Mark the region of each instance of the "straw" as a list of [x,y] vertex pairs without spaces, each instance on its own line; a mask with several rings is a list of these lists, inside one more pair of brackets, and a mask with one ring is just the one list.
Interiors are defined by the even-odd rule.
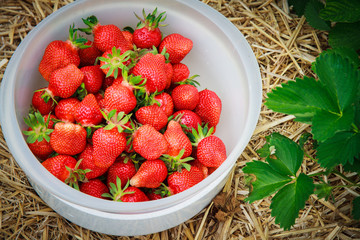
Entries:
[[[222,191],[215,197],[213,201],[198,214],[184,223],[165,231],[144,236],[124,237],[116,237],[88,230],[66,220],[55,212],[41,200],[32,188],[23,172],[16,163],[8,149],[0,130],[0,239],[80,239],[84,240],[101,239],[201,239],[268,239],[360,239],[360,223],[351,219],[351,200],[360,194],[358,187],[345,190],[340,188],[335,191],[332,199],[326,200],[311,196],[304,209],[300,213],[295,225],[289,231],[284,231],[275,221],[270,212],[271,197],[251,204],[244,202],[249,190],[245,183],[242,169],[246,163],[260,157],[256,152],[265,142],[265,137],[273,132],[279,132],[296,141],[304,133],[310,130],[309,126],[293,121],[294,117],[272,112],[263,105],[254,135],[242,154],[240,155],[228,180]],[[283,83],[305,75],[314,77],[310,63],[327,47],[327,33],[315,30],[308,25],[305,18],[294,15],[286,0],[202,0],[228,18],[246,38],[253,50],[260,68],[263,87],[263,100],[268,92]],[[6,67],[12,55],[21,41],[40,21],[53,12],[71,2],[73,0],[0,0],[0,76],[2,80]],[[304,173],[315,173],[322,170],[312,161],[306,160],[301,168]],[[336,176],[323,179],[331,184],[341,183],[342,179]]]

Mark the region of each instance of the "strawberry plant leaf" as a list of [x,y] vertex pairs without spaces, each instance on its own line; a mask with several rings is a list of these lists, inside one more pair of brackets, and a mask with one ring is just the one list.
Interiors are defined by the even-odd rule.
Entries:
[[305,174],[300,173],[295,182],[289,184],[284,187],[278,191],[272,199],[272,202],[270,206],[272,210],[271,215],[275,217],[275,223],[280,224],[280,228],[281,227],[287,230],[295,223],[295,220],[298,216],[300,210],[304,208],[305,204],[309,197],[314,191],[314,187],[313,180]]
[[356,50],[360,49],[360,26],[359,28],[360,21],[352,23],[346,23],[338,22],[329,32],[329,41],[328,39],[329,44],[332,48],[341,47],[346,47],[351,48]]
[[353,206],[352,213],[353,218],[357,220],[360,220],[360,198],[359,196],[355,198],[352,203]]
[[310,0],[304,0],[300,1],[296,0],[288,0],[288,2],[289,6],[293,6],[294,10],[298,16],[304,15],[305,9],[306,6],[309,1]]
[[253,161],[247,163],[245,167],[243,168],[243,172],[249,174],[253,174],[256,176],[256,180],[252,183],[253,189],[250,194],[245,200],[251,203],[257,200],[262,199],[269,196],[277,191],[292,180],[289,176],[281,174],[274,169],[268,164],[261,161]]
[[334,167],[335,165],[348,163],[353,164],[354,162],[354,157],[359,157],[360,153],[360,133],[356,133],[347,131],[343,131],[337,133],[331,138],[323,142],[319,143],[317,150],[318,163],[324,168],[328,169]]
[[268,157],[267,161],[272,168],[284,175],[288,175],[295,176],[303,160],[303,156],[304,154],[300,146],[288,138],[278,133],[273,133],[268,140],[270,147],[274,148],[269,152],[276,158],[272,158]]
[[296,81],[290,81],[286,84],[282,84],[282,87],[278,87],[271,92],[267,94],[268,97],[265,103],[266,106],[274,111],[282,113],[295,115],[297,121],[310,124],[315,113],[320,109],[331,112],[339,112],[336,100],[327,89],[320,81],[316,81],[315,79],[304,76],[303,80],[297,77]]
[[360,20],[360,1],[354,0],[327,0],[326,3],[326,7],[322,10],[320,12],[320,17],[326,20],[328,20],[334,22],[355,22]]
[[324,4],[321,2],[317,0],[310,0],[307,4],[305,8],[304,15],[305,16],[307,21],[312,27],[316,29],[328,31],[331,29],[331,25],[330,21],[327,21],[320,17],[320,13],[324,8]]
[[356,66],[353,65],[347,57],[344,57],[334,52],[329,52],[325,51],[318,57],[313,65],[313,69],[318,76],[323,85],[328,88],[332,95],[336,96],[341,111],[342,110],[354,103],[357,94],[359,89],[360,77],[360,73]]
[[360,61],[359,57],[357,53],[354,49],[350,48],[342,47],[336,47],[338,48],[334,48],[326,50],[326,52],[330,53],[333,52],[349,59],[351,64],[352,64],[356,67],[359,67],[360,65]]
[[351,126],[354,119],[355,112],[353,106],[347,108],[340,114],[329,112],[321,110],[316,113],[313,119],[312,124],[313,124],[312,129],[313,137],[320,142],[332,137],[336,132],[341,131],[347,131],[351,129]]
[[315,184],[315,192],[314,192],[318,197],[319,198],[325,198],[326,202],[328,200],[329,196],[330,196],[332,191],[332,187],[325,183],[321,183],[323,184]]
[[348,163],[344,164],[344,170],[350,172],[358,172],[356,173],[360,174],[360,160],[359,158],[355,158],[353,163],[346,162]]

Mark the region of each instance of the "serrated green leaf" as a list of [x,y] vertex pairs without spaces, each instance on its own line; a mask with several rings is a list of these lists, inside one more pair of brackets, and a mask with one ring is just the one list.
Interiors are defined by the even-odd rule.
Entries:
[[305,133],[301,135],[301,138],[300,136],[298,143],[299,141],[299,145],[302,149],[303,148],[305,144],[309,139],[312,135],[311,133],[305,132]]
[[360,60],[359,56],[355,50],[351,48],[341,47],[337,47],[332,49],[328,49],[325,51],[329,53],[333,52],[336,54],[338,54],[345,58],[348,58],[351,64],[352,64],[356,67],[359,67],[360,65]]
[[[356,96],[358,92],[358,88],[360,80],[360,73],[358,69],[351,63],[349,59],[333,52],[327,52],[325,51],[317,58],[313,66],[315,71],[323,85],[327,87],[333,96],[334,95],[338,100],[338,104],[341,111],[355,102]],[[340,113],[339,111],[336,112]]]
[[312,124],[312,130],[313,138],[321,142],[327,139],[332,137],[336,132],[350,130],[355,116],[354,107],[350,106],[343,110],[341,114],[336,114],[321,110],[316,113],[313,119]]
[[282,87],[278,87],[268,94],[268,98],[265,103],[266,106],[274,111],[282,113],[295,115],[297,121],[311,124],[312,119],[317,110],[322,109],[331,112],[338,112],[338,108],[336,100],[322,84],[321,82],[314,80],[316,79],[304,76],[303,80],[297,77],[296,81],[290,81],[286,84],[282,84]]
[[310,0],[301,0],[303,1],[295,0],[288,0],[288,2],[289,6],[293,6],[294,9],[297,15],[300,16],[304,15],[305,9],[306,6],[309,1]]
[[329,45],[333,48],[340,47],[346,47],[358,50],[360,49],[360,26],[359,28],[360,21],[353,23],[340,23],[342,22],[336,23],[336,24],[329,32],[329,37],[328,41]]
[[360,20],[360,1],[356,0],[327,0],[325,8],[320,12],[320,17],[326,20],[328,20],[334,22],[355,22]]
[[245,164],[247,165],[243,168],[243,172],[249,174],[253,174],[256,176],[256,180],[252,183],[253,189],[249,196],[246,199],[246,201],[253,202],[257,200],[262,199],[269,196],[277,191],[292,180],[289,176],[280,173],[271,168],[269,164],[259,161],[255,161]]
[[332,187],[329,185],[325,183],[321,184],[315,184],[315,192],[314,192],[318,197],[318,198],[322,199],[320,198],[325,198],[325,200],[328,200],[329,196],[330,196],[332,191]]
[[270,166],[277,171],[285,175],[290,175],[295,176],[303,160],[303,156],[304,154],[300,146],[288,138],[278,133],[273,133],[269,140],[270,149],[273,145],[274,151],[273,155],[277,157],[274,159],[268,158],[267,160]]
[[314,187],[313,180],[305,174],[301,173],[294,183],[289,184],[279,190],[272,199],[272,202],[270,206],[271,210],[271,215],[275,217],[275,223],[280,224],[280,228],[281,227],[287,230],[295,223],[295,220],[298,216],[300,210],[304,208],[305,204],[309,197],[314,191]]
[[359,196],[355,198],[352,202],[352,207],[353,207],[352,211],[352,215],[354,219],[359,220],[360,220],[360,198]]
[[310,0],[307,4],[305,8],[304,16],[305,16],[307,21],[313,28],[321,30],[328,31],[331,29],[331,25],[330,21],[327,21],[320,17],[320,11],[324,9],[324,4],[321,2],[317,0]]
[[358,158],[354,158],[354,162],[352,163],[347,162],[347,163],[343,165],[345,166],[343,166],[345,171],[350,172],[358,172],[356,173],[360,174],[360,159]]
[[325,141],[320,143],[317,149],[317,153],[318,163],[324,168],[331,168],[339,164],[343,165],[349,162],[351,165],[354,161],[354,158],[359,156],[360,152],[360,133],[349,132],[340,132],[336,133],[333,137]]

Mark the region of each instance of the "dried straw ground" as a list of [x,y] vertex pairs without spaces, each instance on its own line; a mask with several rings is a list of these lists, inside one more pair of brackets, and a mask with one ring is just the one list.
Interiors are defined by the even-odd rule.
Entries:
[[[101,234],[84,229],[64,219],[47,206],[31,188],[23,172],[17,165],[7,147],[0,131],[0,239],[303,239],[360,239],[360,224],[350,219],[350,200],[359,193],[359,189],[344,190],[340,189],[335,191],[333,200],[327,201],[312,196],[293,228],[284,232],[275,222],[269,211],[270,198],[251,204],[243,202],[249,191],[244,185],[242,168],[246,162],[259,158],[256,152],[264,143],[264,137],[275,130],[295,140],[304,132],[309,131],[309,126],[292,121],[293,117],[275,113],[263,107],[257,127],[250,142],[238,160],[233,172],[223,190],[209,206],[187,222],[166,231],[146,236],[130,237],[116,237]],[[311,76],[310,65],[318,54],[327,47],[327,33],[316,31],[309,26],[304,19],[291,14],[286,0],[273,1],[233,0],[202,0],[207,4],[216,9],[228,18],[243,34],[251,45],[260,66],[263,86],[263,97],[275,87],[284,82],[305,75]],[[7,64],[17,46],[30,30],[46,16],[72,1],[46,0],[0,0],[0,75],[2,79]],[[309,161],[302,164],[302,172],[313,173],[319,170],[318,166]],[[341,181],[338,177],[334,176],[324,180],[333,183]]]

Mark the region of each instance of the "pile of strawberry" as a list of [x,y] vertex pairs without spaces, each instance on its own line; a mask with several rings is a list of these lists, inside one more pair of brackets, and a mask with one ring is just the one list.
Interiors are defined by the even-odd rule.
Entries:
[[[48,83],[47,87],[36,90],[33,95],[30,114],[24,121],[29,127],[25,132],[29,148],[47,170],[60,180],[85,193],[100,198],[126,202],[145,201],[157,199],[181,192],[197,184],[219,167],[226,158],[226,150],[223,141],[213,134],[219,121],[222,106],[221,101],[215,92],[207,89],[199,91],[195,75],[190,77],[189,67],[181,62],[193,47],[193,41],[177,33],[163,37],[159,27],[165,26],[162,22],[166,19],[165,12],[158,14],[156,9],[147,15],[143,12],[143,19],[136,15],[140,21],[134,30],[128,27],[123,30],[114,25],[101,25],[94,15],[82,20],[88,28],[69,29],[69,38],[65,41],[55,40],[47,46],[39,66],[40,73]],[[79,31],[93,36],[92,41],[79,36]]]

